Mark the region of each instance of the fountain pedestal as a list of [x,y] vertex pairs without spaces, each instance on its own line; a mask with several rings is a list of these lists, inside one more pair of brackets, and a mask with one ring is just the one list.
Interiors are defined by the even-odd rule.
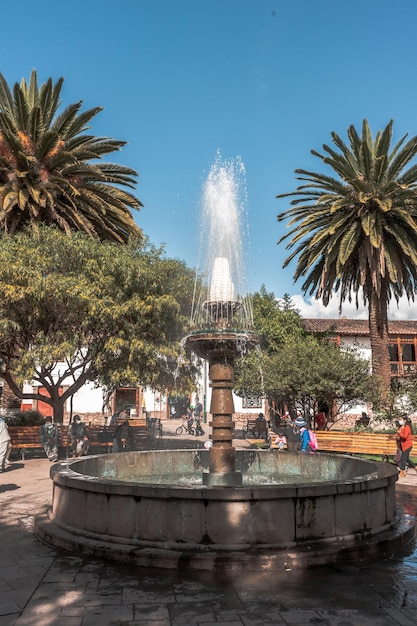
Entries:
[[213,445],[209,452],[209,473],[203,473],[203,484],[209,486],[237,486],[242,485],[242,474],[235,469],[235,450],[232,444],[234,425],[232,417],[234,413],[234,404],[232,391],[234,383],[234,365],[232,356],[225,354],[223,359],[215,358],[209,359],[209,375],[212,392],[210,411],[214,420],[208,424],[212,427],[212,437]]
[[234,383],[234,359],[251,349],[258,343],[257,337],[249,332],[235,332],[222,329],[217,330],[202,331],[189,335],[186,340],[186,346],[209,363],[209,375],[212,392],[210,408],[212,433],[211,437],[213,444],[209,452],[209,472],[203,473],[202,480],[203,484],[209,486],[242,486],[242,473],[236,470],[235,461],[235,449],[232,444],[234,427],[233,415],[234,411],[233,391]]

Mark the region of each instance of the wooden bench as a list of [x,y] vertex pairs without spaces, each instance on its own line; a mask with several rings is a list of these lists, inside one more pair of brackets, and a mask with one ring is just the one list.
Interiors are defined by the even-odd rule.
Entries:
[[[331,431],[315,431],[318,443],[318,452],[331,452],[355,455],[381,455],[384,460],[388,459],[395,456],[397,449],[397,438],[395,433],[375,433],[357,432]],[[417,450],[417,435],[413,435],[413,449]],[[273,443],[271,443],[271,448],[278,447]]]
[[128,421],[133,430],[134,438],[136,446],[140,446],[141,444],[145,444],[150,441],[152,436],[151,429],[146,419],[129,419]]
[[[9,426],[8,429],[11,441],[13,447],[12,454],[16,452],[23,461],[25,457],[25,451],[29,449],[43,451],[43,447],[40,441],[40,425],[35,425],[33,426]],[[65,437],[64,448],[67,444],[67,438],[65,432]],[[61,432],[60,434],[60,439],[62,439]],[[62,445],[60,441],[58,446]]]
[[[40,441],[40,425],[32,426],[9,426],[8,430],[10,435],[13,448],[12,453],[16,450],[22,460],[24,461],[25,453],[28,449],[43,451],[43,447]],[[87,426],[87,433],[90,444],[90,448],[96,449],[95,451],[103,450],[107,452],[111,451],[113,439],[113,434],[109,429],[99,426]],[[69,453],[68,426],[62,426],[58,428],[59,434],[58,446],[59,450],[64,451],[64,456],[68,457]]]
[[243,438],[246,439],[249,434],[252,433],[254,439],[265,439],[265,442],[269,440],[268,426],[265,420],[255,419],[248,419],[246,425],[245,429],[243,432]]
[[[43,447],[40,441],[40,425],[35,425],[31,426],[9,426],[8,430],[10,435],[13,447],[12,454],[17,454],[23,460],[27,450],[39,451],[43,454]],[[115,427],[105,427],[98,425],[86,425],[87,434],[90,444],[89,453],[105,452],[108,453],[112,451]],[[151,420],[150,426],[145,419],[133,419],[128,422],[133,428],[135,443],[138,448],[142,447],[158,434],[162,438],[162,425],[160,419]],[[58,447],[60,452],[60,456],[68,457],[70,454],[70,444],[68,434],[68,425],[58,427],[59,433]]]
[[316,435],[318,442],[319,451],[343,452],[349,454],[357,454],[380,455],[385,459],[395,456],[397,448],[397,438],[395,433],[375,433],[355,432],[333,431],[316,431]]

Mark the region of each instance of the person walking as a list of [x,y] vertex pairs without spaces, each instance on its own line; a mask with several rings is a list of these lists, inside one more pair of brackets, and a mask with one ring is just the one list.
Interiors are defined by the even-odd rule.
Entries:
[[412,436],[413,435],[411,420],[407,417],[401,417],[398,421],[399,427],[397,431],[397,436],[400,448],[401,448],[401,455],[399,463],[399,470],[400,468],[399,476],[403,478],[406,474],[407,468],[410,467],[416,471],[416,466],[410,458],[413,443]]
[[10,465],[9,458],[10,453],[12,448],[11,438],[9,433],[8,428],[6,423],[2,417],[0,417],[0,472],[3,472],[8,465]]

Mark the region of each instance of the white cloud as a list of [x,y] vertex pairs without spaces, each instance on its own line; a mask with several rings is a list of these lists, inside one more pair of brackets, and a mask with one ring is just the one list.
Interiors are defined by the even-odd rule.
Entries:
[[[299,310],[301,316],[305,318],[325,318],[336,319],[340,317],[345,317],[349,319],[368,319],[368,311],[367,307],[363,306],[361,298],[359,298],[360,307],[357,309],[354,303],[344,302],[342,306],[342,310],[339,314],[339,299],[337,294],[334,294],[326,308],[319,299],[317,300],[312,297],[306,298],[298,294],[291,296],[291,300],[295,308]],[[392,301],[389,307],[389,319],[398,320],[417,319],[417,304],[408,302],[407,297],[402,297],[397,305],[396,301]]]

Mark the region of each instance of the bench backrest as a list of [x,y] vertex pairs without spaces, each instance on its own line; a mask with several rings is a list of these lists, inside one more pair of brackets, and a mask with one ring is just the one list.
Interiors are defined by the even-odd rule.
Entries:
[[[342,451],[356,453],[381,454],[391,456],[395,455],[397,447],[397,437],[395,433],[371,433],[355,432],[333,431],[316,431],[319,449],[331,451]],[[417,446],[417,435],[413,435],[413,442]]]

